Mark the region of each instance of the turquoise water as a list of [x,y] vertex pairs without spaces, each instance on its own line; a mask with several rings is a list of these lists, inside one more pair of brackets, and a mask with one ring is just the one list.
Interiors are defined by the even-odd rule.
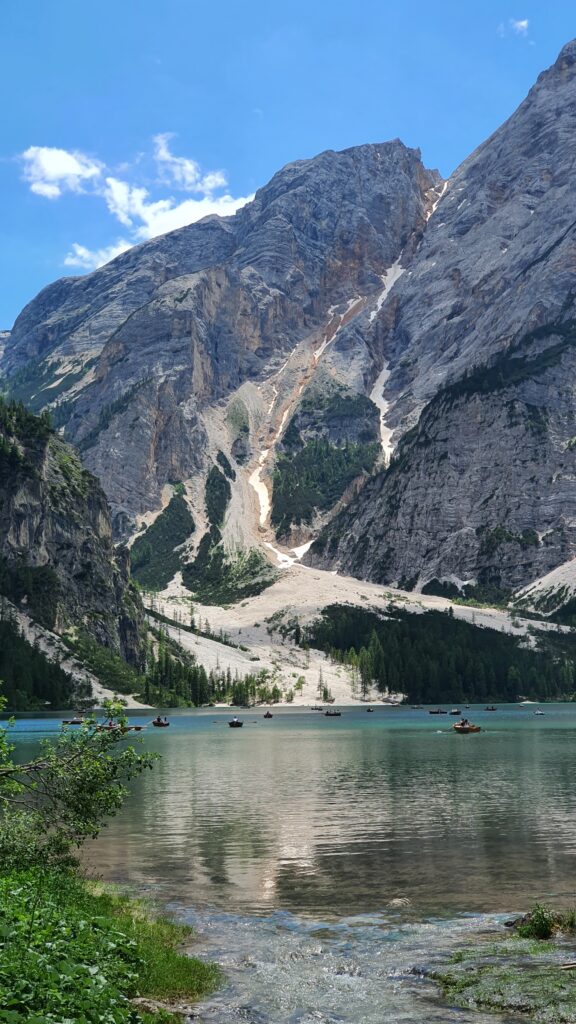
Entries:
[[[499,915],[524,910],[538,898],[553,904],[576,904],[576,705],[545,705],[542,718],[530,708],[502,707],[494,714],[474,707],[465,713],[484,728],[479,735],[459,736],[452,731],[453,718],[405,708],[346,709],[338,720],[305,710],[274,711],[274,719],[265,722],[260,711],[242,711],[243,729],[228,729],[230,713],[217,710],[169,713],[171,725],[166,731],[148,729],[142,742],[163,754],[159,765],[135,786],[133,797],[85,854],[90,869],[110,880],[126,883],[170,905],[197,926],[203,950],[224,964],[231,986],[202,1009],[201,1021],[298,1022],[455,1021],[482,1020],[437,1004],[427,984],[409,973],[410,967],[425,966],[465,935],[496,926]],[[59,728],[57,720],[19,720],[17,742],[23,753],[44,732]]]

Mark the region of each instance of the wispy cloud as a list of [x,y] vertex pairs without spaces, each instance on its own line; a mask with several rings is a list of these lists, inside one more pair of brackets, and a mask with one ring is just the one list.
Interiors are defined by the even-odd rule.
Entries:
[[98,268],[132,247],[132,243],[124,239],[119,239],[118,241],[100,249],[92,250],[77,243],[73,243],[70,250],[66,255],[63,262],[65,266],[81,268],[90,271]]
[[[204,172],[198,163],[191,158],[174,155],[169,146],[172,135],[164,133],[153,138],[153,159],[155,171],[152,184],[143,184],[126,179],[130,164],[122,164],[121,177],[107,171],[106,164],[78,151],[69,151],[52,147],[31,146],[21,155],[24,179],[35,194],[53,200],[60,198],[66,191],[90,195],[104,201],[110,215],[127,229],[128,236],[96,250],[74,241],[64,259],[64,265],[89,270],[97,268],[137,243],[194,222],[208,215],[229,216],[252,199],[253,195],[236,197],[230,193],[226,176],[222,170]],[[196,193],[180,200],[172,194],[155,197],[152,192],[169,186],[172,192]]]
[[520,35],[525,37],[528,35],[529,23],[529,19],[519,19],[521,20],[510,19],[510,26],[512,30],[515,34]]
[[510,18],[507,22],[501,21],[497,27],[497,32],[499,36],[503,38],[512,34],[522,37],[528,38],[529,30],[529,18],[519,19]]

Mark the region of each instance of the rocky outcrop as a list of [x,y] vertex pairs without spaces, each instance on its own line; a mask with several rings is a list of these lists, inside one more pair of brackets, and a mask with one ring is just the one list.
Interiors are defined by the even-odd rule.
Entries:
[[573,323],[576,288],[576,199],[572,171],[576,133],[576,43],[570,43],[539,80],[515,114],[452,175],[417,253],[375,320],[378,347],[390,366],[385,390],[388,426],[396,429],[397,456],[389,470],[378,475],[328,530],[308,556],[311,562],[376,580],[422,586],[436,578],[493,584],[507,591],[543,574],[575,553],[576,469],[573,452],[575,430],[573,395],[576,378]]
[[[212,217],[139,246],[87,277],[61,281],[43,291],[23,312],[14,325],[1,366],[15,395],[39,408],[45,403],[56,404],[57,423],[65,423],[66,436],[80,447],[85,464],[99,476],[114,509],[118,534],[129,528],[135,515],[158,505],[164,483],[189,478],[204,468],[206,443],[201,411],[225,398],[246,381],[263,379],[281,364],[301,341],[318,333],[337,306],[345,307],[351,297],[378,293],[383,272],[404,252],[414,248],[423,230],[439,175],[424,170],[418,153],[397,141],[322,155],[287,166],[234,217],[223,219]],[[251,446],[241,438],[247,455]]]
[[110,514],[106,498],[97,480],[82,467],[77,452],[53,433],[46,422],[25,412],[22,408],[0,403],[0,590],[43,625],[60,632],[71,627],[82,627],[102,644],[112,648],[134,664],[140,664],[143,612],[139,597],[130,584],[126,551],[114,551]]
[[444,182],[399,141],[323,155],[287,166],[231,219],[208,219],[135,248],[92,275],[55,283],[24,310],[5,343],[1,366],[13,393],[40,408],[47,403],[81,451],[85,465],[99,474],[114,509],[116,536],[127,536],[139,514],[159,507],[164,485],[183,481],[197,528],[185,557],[202,541],[205,481],[220,452],[232,462],[231,498],[222,527],[222,541],[273,549],[278,537],[303,547],[319,525],[334,516],[306,557],[310,564],[419,588],[443,581],[509,591],[541,576],[576,553],[576,430],[572,397],[576,388],[576,190],[572,181],[576,132],[576,41],[566,46],[511,118]]

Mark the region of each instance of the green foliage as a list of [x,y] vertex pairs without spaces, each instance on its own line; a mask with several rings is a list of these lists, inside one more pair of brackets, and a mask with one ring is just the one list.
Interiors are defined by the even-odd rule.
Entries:
[[104,687],[111,690],[115,693],[129,695],[142,692],[144,685],[144,676],[130,665],[115,651],[99,643],[89,634],[84,630],[80,629],[72,635],[64,635],[63,642],[73,651],[77,658],[91,670]]
[[142,587],[151,590],[159,590],[164,589],[180,568],[180,555],[176,549],[185,542],[195,529],[194,521],[183,494],[174,494],[167,506],[148,529],[136,539],[131,549],[131,569],[132,575]]
[[222,451],[218,451],[217,456],[217,461],[223,470],[225,474],[230,480],[234,481],[236,478],[236,474],[227,457]]
[[0,594],[18,605],[25,601],[27,610],[41,624],[50,629],[54,627],[60,593],[60,582],[55,570],[50,566],[30,566],[23,560],[10,565],[0,555]]
[[9,710],[44,710],[48,702],[55,708],[65,708],[70,706],[73,692],[73,683],[71,677],[62,670],[56,663],[50,662],[38,647],[30,645],[13,622],[8,618],[0,619],[0,679],[4,682],[2,687]]
[[34,413],[39,413],[45,406],[56,401],[59,396],[81,380],[95,363],[95,359],[91,359],[82,364],[68,370],[65,374],[61,374],[60,363],[40,359],[28,362],[26,366],[8,379],[7,384],[7,390],[11,399],[24,403]]
[[388,605],[385,620],[373,612],[345,605],[331,605],[323,610],[322,617],[304,631],[302,641],[325,651],[337,662],[357,666],[365,686],[371,682],[382,691],[405,692],[410,703],[427,703],[498,700],[515,701],[519,693],[541,700],[571,695],[576,687],[576,644],[572,637],[551,638],[547,634],[540,638],[536,649],[521,646],[518,637],[488,629],[480,629],[456,617],[433,611],[417,615]]
[[231,490],[229,482],[216,466],[212,466],[206,480],[205,501],[206,512],[210,526],[219,528],[222,526],[227,507],[231,497]]
[[293,454],[283,454],[278,457],[274,471],[271,522],[276,529],[276,536],[287,534],[293,524],[311,523],[315,510],[322,511],[331,508],[342,495],[353,480],[363,473],[370,472],[373,467],[379,451],[379,444],[346,444],[342,446],[333,445],[321,438],[310,442]]
[[142,1016],[129,1001],[138,994],[149,997],[192,1000],[213,990],[220,979],[217,968],[178,953],[178,946],[189,936],[189,930],[166,919],[152,919],[143,907],[107,892],[94,891],[72,874],[37,869],[0,876],[0,1021],[9,1024],[139,1024],[145,1020],[166,1021],[166,1015]]
[[529,914],[526,917],[517,927],[517,933],[521,938],[549,939],[557,926],[557,916],[547,907],[541,904],[536,904]]
[[106,817],[118,813],[126,794],[126,783],[152,765],[154,757],[148,754],[138,754],[133,746],[126,745],[122,728],[125,723],[119,703],[107,705],[107,714],[116,719],[119,729],[100,730],[95,720],[90,719],[82,726],[71,731],[63,730],[56,740],[43,740],[40,753],[30,762],[14,763],[7,728],[0,729],[0,867],[10,869],[71,862],[73,850],[89,838],[97,835]]
[[277,575],[268,561],[262,553],[256,549],[240,550],[233,553],[226,552],[222,546],[219,531],[213,527],[201,540],[194,562],[183,565],[182,573],[183,584],[197,599],[209,604],[228,604],[256,595],[274,582]]

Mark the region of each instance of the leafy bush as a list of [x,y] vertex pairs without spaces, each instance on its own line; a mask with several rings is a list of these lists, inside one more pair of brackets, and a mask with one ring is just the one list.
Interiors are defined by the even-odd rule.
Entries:
[[517,932],[520,937],[524,938],[547,939],[551,937],[557,924],[557,916],[550,909],[545,906],[537,903],[524,921],[517,926]]

